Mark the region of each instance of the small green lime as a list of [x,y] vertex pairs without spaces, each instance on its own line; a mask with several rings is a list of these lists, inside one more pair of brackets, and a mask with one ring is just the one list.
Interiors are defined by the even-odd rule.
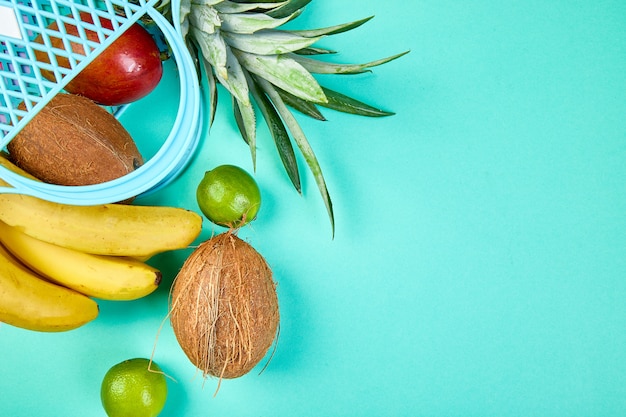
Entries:
[[167,394],[166,378],[159,367],[155,362],[150,363],[150,359],[137,358],[124,361],[111,367],[105,375],[101,387],[101,400],[108,417],[157,417],[165,405]]
[[253,177],[244,170],[236,166],[230,165],[221,165],[205,173],[197,188],[196,196],[199,207],[205,216],[212,222],[219,225],[232,228],[238,228],[254,220],[261,205],[261,196],[259,188]]

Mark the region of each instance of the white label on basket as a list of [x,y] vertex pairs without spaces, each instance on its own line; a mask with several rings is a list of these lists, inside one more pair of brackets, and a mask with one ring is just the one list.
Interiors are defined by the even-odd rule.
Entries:
[[5,6],[0,6],[0,35],[10,37],[22,39],[19,26],[18,21],[13,8]]

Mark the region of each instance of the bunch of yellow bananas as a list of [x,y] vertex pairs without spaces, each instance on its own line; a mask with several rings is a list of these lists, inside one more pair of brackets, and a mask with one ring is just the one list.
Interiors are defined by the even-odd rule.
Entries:
[[[203,219],[195,212],[173,207],[108,204],[92,206],[79,206],[60,204],[20,194],[0,194],[0,322],[31,330],[42,331],[62,331],[74,329],[95,319],[99,311],[96,299],[117,300],[131,300],[146,296],[156,290],[161,280],[161,272],[144,262],[157,253],[188,247],[200,233]],[[10,162],[0,156],[0,165],[9,166]],[[0,179],[0,185],[8,185]],[[9,169],[19,170],[13,166]]]

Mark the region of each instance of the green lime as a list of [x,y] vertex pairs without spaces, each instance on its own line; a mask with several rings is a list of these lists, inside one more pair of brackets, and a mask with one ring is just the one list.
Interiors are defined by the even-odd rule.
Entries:
[[238,228],[253,220],[256,216],[261,204],[261,196],[259,188],[253,177],[244,170],[236,166],[230,165],[221,165],[205,173],[197,188],[196,196],[199,207],[205,216],[212,222],[219,225],[232,228]]
[[108,370],[104,377],[101,388],[101,400],[108,417],[156,417],[161,411],[165,405],[167,394],[166,378],[159,367],[155,362],[150,363],[150,359],[137,358],[124,361],[115,365]]

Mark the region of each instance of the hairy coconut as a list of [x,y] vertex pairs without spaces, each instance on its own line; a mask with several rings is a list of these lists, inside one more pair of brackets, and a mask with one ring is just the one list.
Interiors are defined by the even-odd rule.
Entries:
[[44,182],[61,185],[88,185],[101,183],[121,177],[131,172],[143,164],[143,159],[135,143],[130,135],[117,119],[103,108],[87,98],[71,94],[57,94],[7,145],[11,159],[16,165]]
[[278,301],[271,270],[262,256],[251,246],[229,231],[203,242],[186,260],[174,282],[171,295],[170,318],[177,340],[190,361],[204,374],[221,378],[236,378],[249,372],[265,355],[276,337],[279,321]]

